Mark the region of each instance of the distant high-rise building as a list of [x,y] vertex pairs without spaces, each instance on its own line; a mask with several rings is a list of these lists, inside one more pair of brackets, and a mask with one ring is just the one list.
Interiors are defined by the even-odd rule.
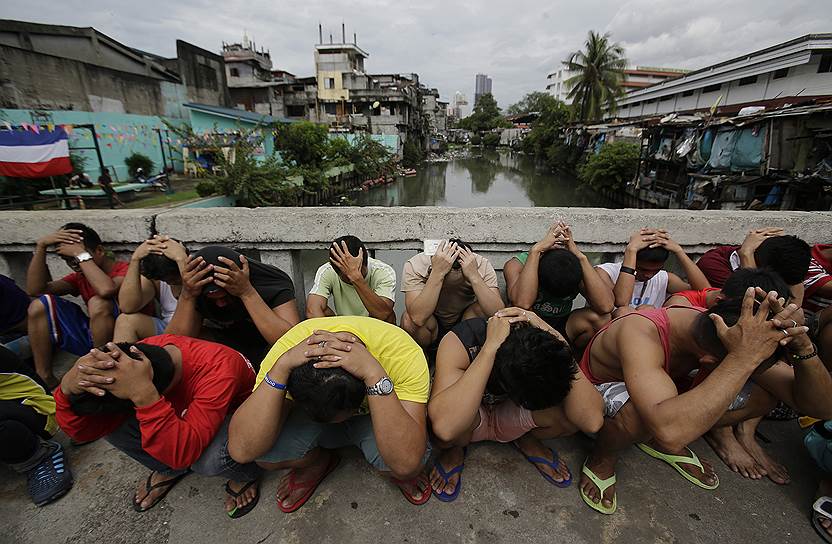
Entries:
[[492,91],[492,79],[485,74],[477,74],[476,77],[475,82],[474,105],[476,105],[480,97],[485,94],[490,94]]
[[463,106],[467,106],[468,102],[467,98],[463,92],[457,91],[454,96],[452,104],[453,114],[452,114],[455,119],[461,119],[463,116]]

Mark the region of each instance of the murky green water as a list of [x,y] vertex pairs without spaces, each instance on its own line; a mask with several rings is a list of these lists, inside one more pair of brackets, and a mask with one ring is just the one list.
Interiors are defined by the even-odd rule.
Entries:
[[459,207],[489,207],[493,206],[528,207],[569,206],[576,207],[609,207],[609,204],[591,190],[581,189],[577,180],[565,174],[552,173],[540,165],[536,165],[532,157],[506,151],[475,151],[470,157],[439,163],[425,163],[419,167],[417,176],[398,179],[393,183],[350,195],[355,204],[362,206],[436,206]]

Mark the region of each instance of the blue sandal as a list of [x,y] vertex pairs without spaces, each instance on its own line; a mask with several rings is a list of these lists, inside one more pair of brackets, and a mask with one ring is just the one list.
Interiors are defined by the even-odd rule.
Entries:
[[460,475],[456,486],[452,494],[445,493],[443,485],[443,491],[439,492],[435,489],[433,491],[434,495],[442,502],[453,502],[459,495],[462,483],[461,473],[464,468],[464,459],[467,452],[467,448],[463,448],[463,462],[458,466],[448,471],[447,472],[441,464],[438,457],[434,462],[434,467],[438,472],[446,485],[451,477],[457,474]]
[[560,482],[556,480],[548,474],[543,471],[539,465],[543,464],[557,471],[560,466],[561,462],[559,455],[554,449],[549,448],[549,450],[552,454],[553,458],[551,461],[545,458],[532,456],[527,456],[518,445],[516,441],[512,442],[513,447],[519,451],[538,471],[544,478],[552,484],[560,488],[565,488],[571,485],[572,481],[571,471],[568,478]]

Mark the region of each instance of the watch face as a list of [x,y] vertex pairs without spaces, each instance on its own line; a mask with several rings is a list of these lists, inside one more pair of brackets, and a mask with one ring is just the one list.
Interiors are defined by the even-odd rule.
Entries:
[[379,384],[381,393],[383,395],[388,395],[392,393],[394,388],[393,383],[388,377],[384,377]]

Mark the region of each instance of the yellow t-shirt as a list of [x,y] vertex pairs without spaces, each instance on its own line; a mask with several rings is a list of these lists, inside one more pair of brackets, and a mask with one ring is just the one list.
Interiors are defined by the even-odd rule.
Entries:
[[272,367],[281,355],[307,338],[316,330],[326,330],[332,332],[347,332],[356,335],[366,346],[368,350],[379,362],[393,383],[395,393],[400,400],[426,404],[429,396],[430,384],[430,377],[426,359],[423,351],[407,332],[397,326],[374,318],[359,316],[337,316],[310,319],[303,321],[286,332],[273,346],[262,362],[256,380],[255,389],[259,386],[265,375]]

